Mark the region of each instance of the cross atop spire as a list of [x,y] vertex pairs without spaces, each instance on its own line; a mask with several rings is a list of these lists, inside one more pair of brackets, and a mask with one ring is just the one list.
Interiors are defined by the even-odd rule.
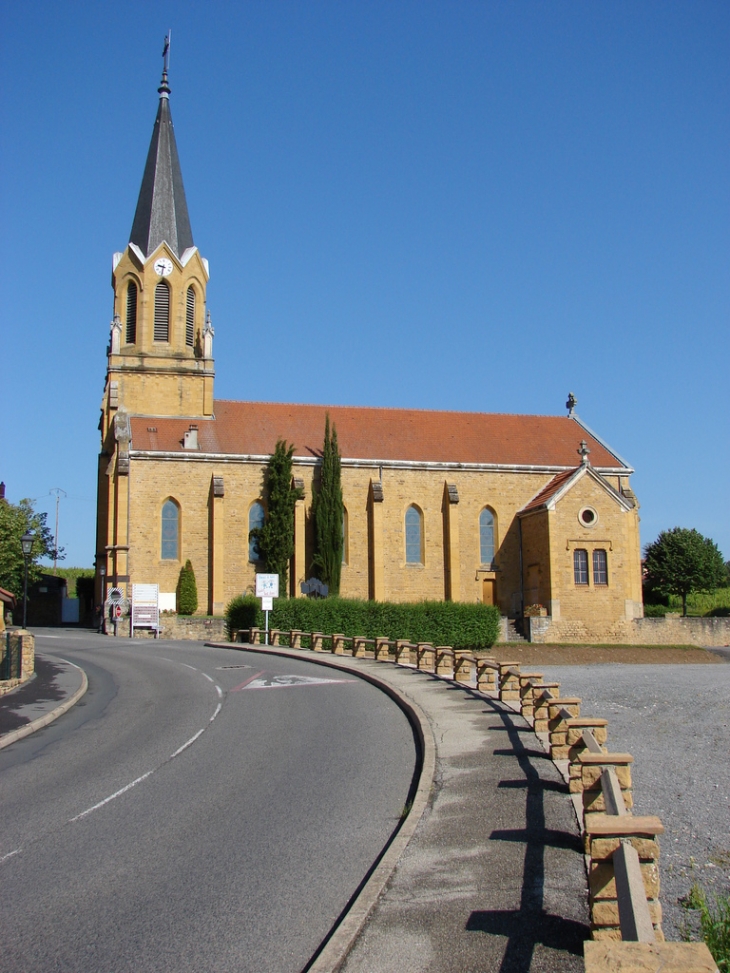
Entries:
[[194,245],[183,184],[182,176],[169,104],[170,89],[168,81],[170,38],[169,32],[164,42],[162,79],[158,91],[160,99],[131,232],[130,239],[147,258],[164,240],[179,258],[185,250]]

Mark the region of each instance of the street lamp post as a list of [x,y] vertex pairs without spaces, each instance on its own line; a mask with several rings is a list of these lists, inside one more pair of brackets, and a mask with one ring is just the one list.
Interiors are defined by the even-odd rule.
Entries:
[[23,629],[26,629],[27,617],[27,598],[28,576],[28,567],[29,561],[32,551],[34,539],[34,535],[28,530],[21,538],[21,547],[24,560],[24,583],[23,606]]
[[100,630],[102,634],[106,634],[106,616],[105,612],[106,606],[106,592],[105,587],[106,569],[106,565],[101,565],[99,569],[101,580],[101,609]]

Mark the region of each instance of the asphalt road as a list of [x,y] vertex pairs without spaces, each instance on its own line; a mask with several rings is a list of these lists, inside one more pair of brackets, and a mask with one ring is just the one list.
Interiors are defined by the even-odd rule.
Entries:
[[307,662],[204,647],[196,643],[112,640],[82,633],[57,639],[39,637],[38,648],[84,667],[90,690],[77,706],[50,726],[0,752],[0,970],[18,973],[149,971],[285,973],[304,969],[397,826],[408,795],[417,761],[410,723],[390,699],[368,683]]

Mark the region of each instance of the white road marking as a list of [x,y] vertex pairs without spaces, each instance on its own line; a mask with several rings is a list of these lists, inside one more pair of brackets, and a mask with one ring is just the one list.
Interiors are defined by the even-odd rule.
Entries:
[[274,675],[256,678],[248,682],[243,688],[247,690],[286,688],[351,683],[358,680],[344,678],[340,679],[310,677],[298,675]]
[[202,674],[206,679],[212,683],[214,683],[214,679],[210,676],[207,674],[203,672]]
[[223,693],[223,692],[221,688],[217,683],[215,687],[220,698],[221,697],[222,699]]
[[0,863],[1,863],[14,856],[18,854],[23,850],[20,848],[10,852],[6,854],[0,859]]
[[183,663],[179,663],[183,666],[197,672],[198,670],[197,668],[190,665]]
[[154,771],[151,770],[146,773],[108,797],[91,807],[70,819],[70,822],[78,821],[126,792],[153,774]]
[[202,728],[191,738],[177,750],[171,755],[170,760],[177,756],[194,743],[202,734],[206,728]]
[[221,710],[222,708],[222,704],[218,702],[218,705],[213,715],[210,719],[211,724],[215,719]]

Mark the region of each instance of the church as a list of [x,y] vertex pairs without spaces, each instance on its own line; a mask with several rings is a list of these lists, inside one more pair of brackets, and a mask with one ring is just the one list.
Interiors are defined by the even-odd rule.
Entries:
[[265,569],[248,534],[266,518],[263,484],[266,465],[278,439],[294,445],[294,482],[304,494],[296,503],[294,549],[289,575],[290,596],[301,597],[300,585],[312,574],[313,534],[310,516],[313,484],[318,476],[327,414],[337,430],[342,461],[343,533],[342,597],[395,601],[448,600],[494,604],[507,617],[545,616],[553,640],[597,641],[642,615],[638,503],[630,486],[631,466],[577,416],[572,393],[563,415],[514,415],[216,400],[212,326],[205,300],[210,267],[194,243],[170,110],[170,91],[166,67],[158,90],[159,104],[128,245],[113,257],[114,304],[100,423],[96,565],[100,599],[112,585],[129,592],[133,583],[159,584],[160,607],[173,609],[180,567],[189,559],[195,571],[201,614],[221,615],[232,597],[253,590],[256,572]]

